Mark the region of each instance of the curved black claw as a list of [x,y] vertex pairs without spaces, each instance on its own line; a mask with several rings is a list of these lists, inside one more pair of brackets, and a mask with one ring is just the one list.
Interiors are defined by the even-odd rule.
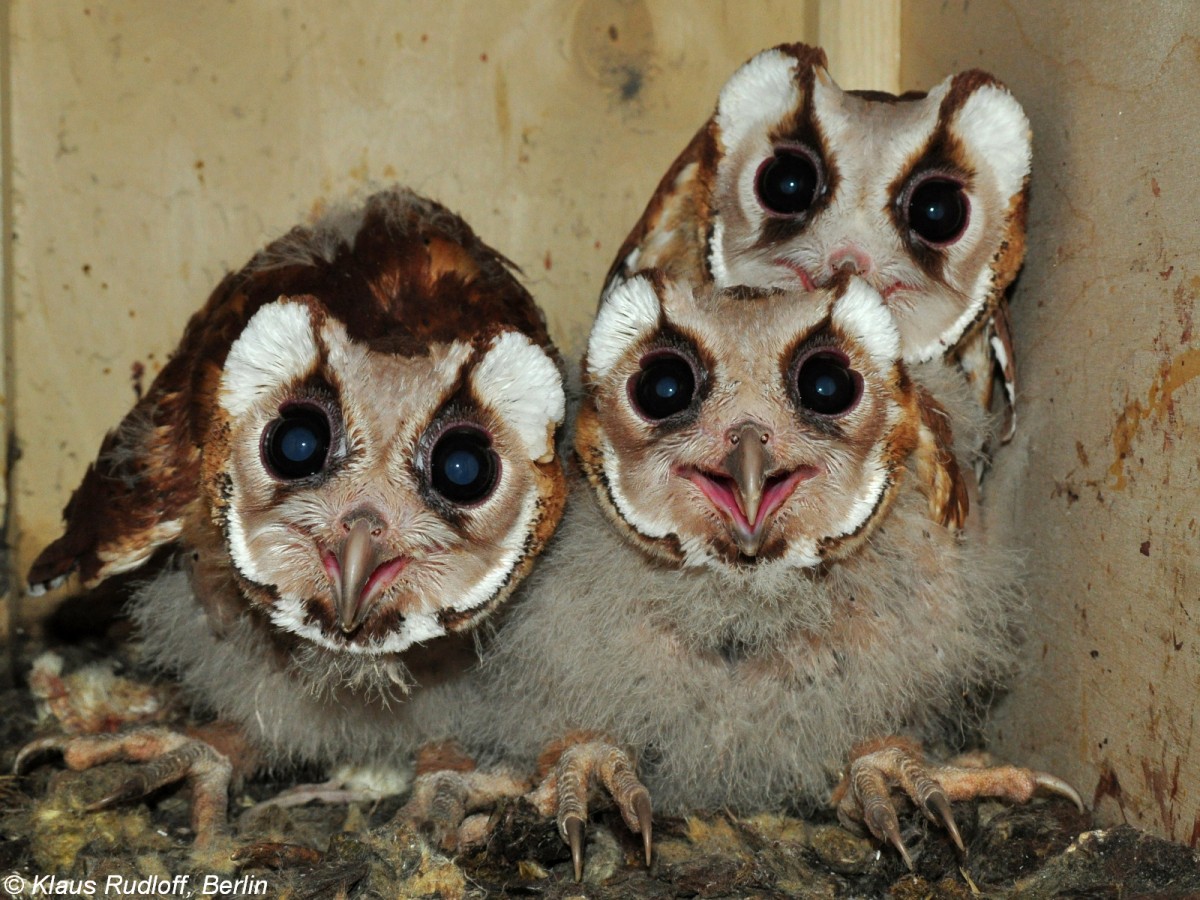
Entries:
[[578,882],[582,880],[584,852],[584,845],[585,825],[584,821],[573,815],[564,819],[562,826],[565,838],[570,848],[575,881]]
[[645,865],[649,867],[651,863],[652,853],[652,808],[648,792],[638,794],[633,801],[637,816],[639,827],[643,840]]
[[69,735],[61,734],[36,739],[26,744],[18,751],[13,764],[13,774],[18,775],[24,774],[27,770],[27,764],[33,759],[47,752],[53,751],[61,754],[70,740]]
[[931,819],[940,820],[949,834],[959,853],[965,853],[965,847],[955,820],[953,816],[950,803],[944,792],[939,788],[928,794],[925,798],[923,806],[926,813]]

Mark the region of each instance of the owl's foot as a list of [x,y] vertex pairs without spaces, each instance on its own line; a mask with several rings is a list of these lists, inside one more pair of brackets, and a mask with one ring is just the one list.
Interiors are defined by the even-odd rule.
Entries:
[[417,773],[409,800],[398,812],[394,821],[404,822],[425,835],[442,850],[449,852],[481,842],[487,832],[486,817],[469,815],[494,804],[501,799],[520,796],[530,789],[529,781],[503,768],[488,770],[477,769],[474,761],[451,742],[424,746],[417,753]]
[[878,839],[894,846],[911,870],[914,864],[902,839],[893,794],[898,791],[909,799],[933,822],[942,824],[960,852],[966,850],[949,806],[952,802],[987,797],[1025,804],[1040,788],[1069,799],[1082,811],[1083,803],[1078,793],[1065,781],[1043,772],[1006,765],[989,765],[981,758],[962,758],[963,765],[938,765],[926,763],[918,746],[894,738],[879,749],[863,753],[853,760],[848,774],[835,791],[833,799],[842,825],[857,832],[860,822]]
[[232,767],[230,760],[208,743],[161,726],[148,726],[117,733],[72,736],[59,735],[42,738],[25,745],[18,754],[14,763],[15,773],[24,772],[31,760],[47,752],[60,752],[67,767],[74,771],[83,771],[111,762],[141,763],[129,778],[87,807],[88,811],[96,811],[145,796],[163,786],[186,780],[192,788],[192,822],[197,848],[203,848],[225,833]]
[[650,866],[652,850],[652,808],[649,792],[637,777],[635,764],[624,750],[602,739],[591,738],[568,744],[560,753],[561,744],[542,756],[543,770],[549,773],[529,798],[542,815],[555,815],[560,835],[570,847],[576,882],[582,879],[586,823],[588,819],[588,798],[593,788],[602,786],[612,798],[629,829],[642,837],[646,865]]

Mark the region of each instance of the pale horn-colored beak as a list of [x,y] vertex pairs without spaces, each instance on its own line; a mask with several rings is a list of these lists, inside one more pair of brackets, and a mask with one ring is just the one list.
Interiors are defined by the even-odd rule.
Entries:
[[359,627],[367,611],[367,604],[362,602],[364,587],[378,564],[377,551],[372,535],[372,524],[366,519],[359,518],[354,524],[337,554],[340,576],[338,584],[338,609],[340,625],[344,633],[349,634]]
[[728,437],[734,446],[723,462],[732,480],[734,498],[749,527],[745,530],[738,522],[735,531],[740,551],[749,556],[756,555],[761,545],[764,530],[758,520],[767,474],[772,464],[772,459],[768,446],[771,431],[754,422],[745,422],[729,430]]
[[341,519],[338,527],[349,529],[337,550],[322,549],[322,561],[335,595],[335,609],[340,630],[348,636],[358,630],[379,600],[395,582],[413,558],[406,555],[386,556],[392,551],[386,538],[379,537],[387,530],[382,520],[373,515],[358,514]]

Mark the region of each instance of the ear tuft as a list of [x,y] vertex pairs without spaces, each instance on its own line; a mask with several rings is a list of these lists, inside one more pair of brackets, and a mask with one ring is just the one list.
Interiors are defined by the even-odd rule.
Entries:
[[761,52],[740,67],[721,90],[716,111],[716,121],[720,131],[720,139],[726,149],[738,146],[750,133],[766,133],[766,124],[779,122],[799,107],[803,98],[796,77],[798,59],[775,48]]
[[977,88],[965,101],[954,117],[953,127],[975,156],[986,160],[996,173],[999,190],[1005,200],[1009,201],[1023,189],[1030,171],[1032,153],[1030,124],[1020,104],[1002,85],[990,83]]

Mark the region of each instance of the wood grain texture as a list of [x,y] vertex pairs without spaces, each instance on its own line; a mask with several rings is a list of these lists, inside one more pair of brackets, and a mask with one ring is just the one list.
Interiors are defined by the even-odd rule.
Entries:
[[954,70],[974,65],[992,72],[1008,85],[1029,114],[1035,136],[1027,255],[1010,307],[1018,362],[1017,433],[984,486],[983,504],[1007,539],[1026,547],[1034,617],[1026,645],[1026,672],[994,712],[995,749],[1004,757],[1063,775],[1096,804],[1102,823],[1128,821],[1194,846],[1200,836],[1200,729],[1196,684],[1200,681],[1200,564],[1196,500],[1200,477],[1200,350],[1193,322],[1200,291],[1200,234],[1195,213],[1200,197],[1191,144],[1200,127],[1194,87],[1200,77],[1200,6],[1159,1],[1138,6],[1134,31],[1111,25],[1130,21],[1128,6],[1109,0],[1085,5],[909,0],[903,4],[903,87],[924,87]]
[[901,0],[841,0],[820,3],[817,12],[817,43],[824,48],[830,61],[830,74],[844,90],[871,89],[897,93],[901,90],[899,74],[901,51],[900,35],[901,23]]

